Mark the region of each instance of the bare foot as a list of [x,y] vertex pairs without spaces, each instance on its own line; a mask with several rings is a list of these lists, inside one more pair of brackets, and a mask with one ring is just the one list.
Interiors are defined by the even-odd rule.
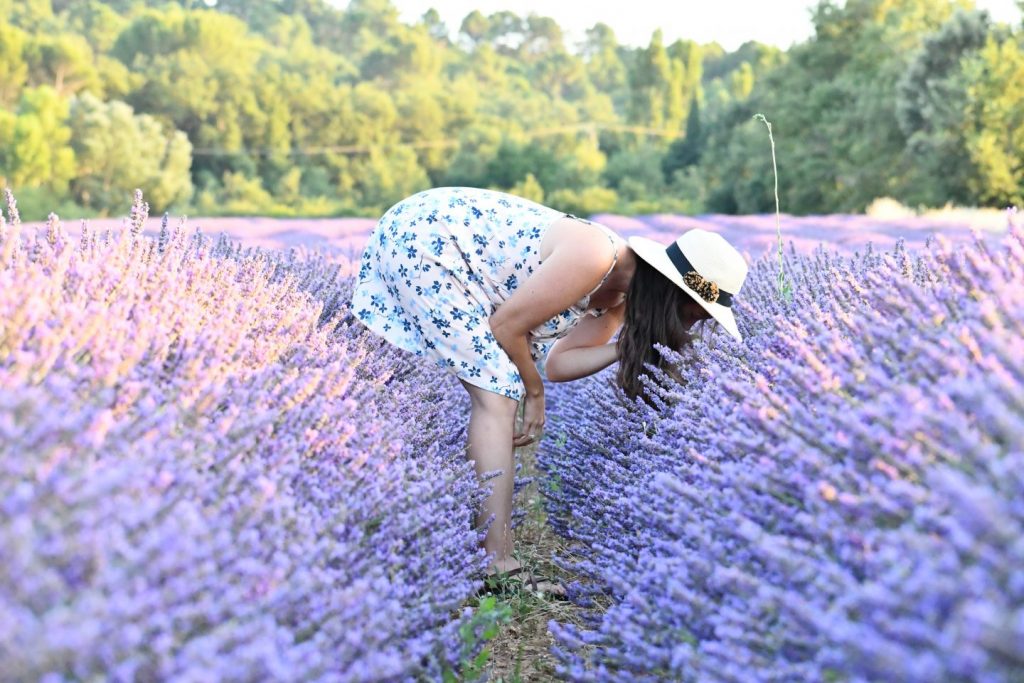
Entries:
[[522,568],[522,564],[517,560],[513,558],[508,558],[493,562],[487,570],[487,575],[492,576],[500,573],[513,572],[519,572]]

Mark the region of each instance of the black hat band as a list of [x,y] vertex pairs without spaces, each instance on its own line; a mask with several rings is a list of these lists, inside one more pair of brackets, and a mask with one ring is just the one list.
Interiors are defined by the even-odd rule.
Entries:
[[706,279],[699,274],[682,252],[677,243],[673,242],[667,247],[666,252],[669,258],[682,277],[685,284],[699,294],[701,298],[710,303],[715,303],[727,307],[731,307],[732,301],[732,293],[725,291],[714,282]]

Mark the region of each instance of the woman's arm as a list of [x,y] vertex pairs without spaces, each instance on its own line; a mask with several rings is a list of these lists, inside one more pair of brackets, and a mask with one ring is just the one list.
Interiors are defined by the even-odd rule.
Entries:
[[593,374],[609,366],[617,360],[617,352],[616,343],[608,341],[623,322],[625,310],[625,303],[620,303],[599,317],[586,316],[568,334],[553,345],[545,363],[545,371],[549,380],[555,382],[569,381]]
[[598,346],[587,346],[571,349],[563,352],[558,356],[556,368],[552,368],[550,354],[549,361],[545,366],[546,373],[549,380],[555,382],[562,382],[575,380],[595,373],[607,367],[617,360],[617,345],[613,343],[608,343]]
[[573,225],[565,229],[563,240],[535,270],[489,318],[492,334],[519,370],[528,395],[537,396],[543,394],[543,385],[529,350],[528,336],[531,330],[574,304],[595,286],[607,271],[613,260],[613,252],[605,235],[585,224],[572,221]]
[[536,397],[543,394],[543,383],[530,353],[527,335],[507,332],[506,328],[496,329],[492,322],[492,332],[499,345],[509,356],[518,369],[524,385],[527,397]]

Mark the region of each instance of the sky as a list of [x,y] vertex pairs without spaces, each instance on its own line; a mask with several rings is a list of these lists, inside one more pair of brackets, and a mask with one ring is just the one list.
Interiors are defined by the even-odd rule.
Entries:
[[[749,39],[786,48],[811,36],[810,8],[818,3],[812,0],[660,0],[392,0],[404,22],[413,24],[428,8],[435,7],[454,36],[465,16],[475,9],[485,14],[506,10],[525,16],[532,12],[554,18],[566,34],[566,42],[570,49],[583,38],[585,30],[596,23],[603,22],[611,26],[619,43],[632,46],[647,45],[654,30],[661,27],[666,45],[677,39],[691,39],[701,43],[716,41],[728,50],[733,50]],[[976,0],[977,8],[988,10],[994,20],[1019,24],[1021,13],[1013,0]]]

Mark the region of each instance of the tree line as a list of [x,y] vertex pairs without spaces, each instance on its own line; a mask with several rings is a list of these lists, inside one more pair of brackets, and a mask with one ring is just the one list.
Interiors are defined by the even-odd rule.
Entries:
[[787,51],[750,41],[733,51],[684,39],[667,44],[658,30],[644,48],[620,45],[611,26],[597,22],[572,46],[555,20],[534,14],[471,12],[453,32],[432,9],[414,23],[403,23],[390,0],[354,0],[340,8],[321,0],[0,0],[0,183],[16,190],[24,216],[37,217],[57,208],[65,216],[123,212],[135,187],[143,187],[153,210],[203,214],[376,215],[402,197],[429,186],[462,184],[505,189],[574,213],[763,212],[774,210],[770,153],[765,128],[751,117],[761,111],[772,121],[777,147],[782,209],[795,214],[861,211],[879,196],[914,206],[1024,204],[1024,29],[994,21],[968,0],[821,0],[812,11],[814,35]]

